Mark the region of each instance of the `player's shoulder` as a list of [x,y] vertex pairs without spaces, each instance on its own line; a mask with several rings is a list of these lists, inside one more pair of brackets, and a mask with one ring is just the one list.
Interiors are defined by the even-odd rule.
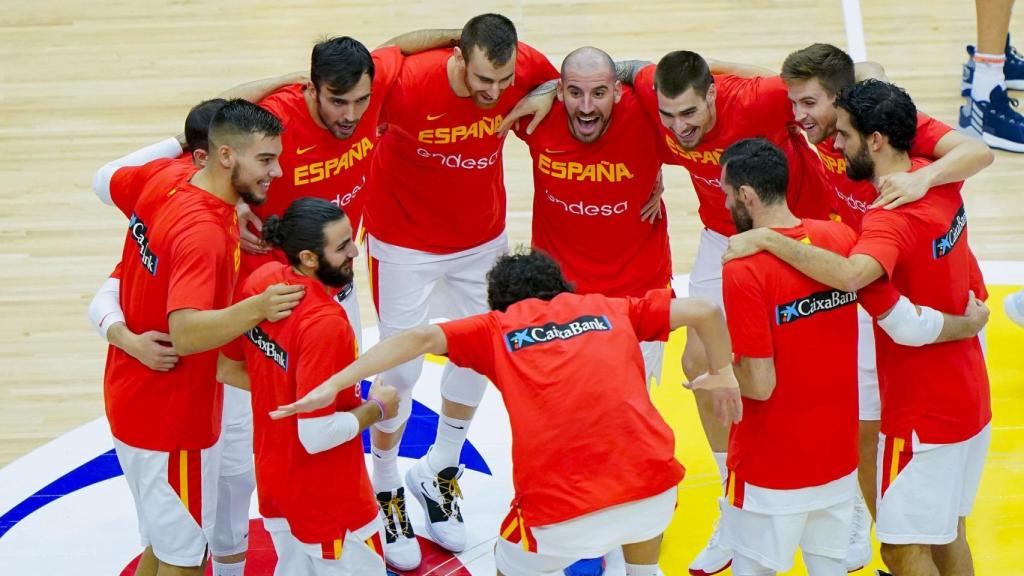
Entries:
[[279,88],[259,101],[259,105],[274,114],[282,123],[286,125],[301,112],[306,110],[304,83],[295,83]]

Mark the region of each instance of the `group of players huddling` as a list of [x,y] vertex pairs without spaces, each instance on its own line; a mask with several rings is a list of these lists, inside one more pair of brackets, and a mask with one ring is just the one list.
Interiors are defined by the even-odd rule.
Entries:
[[[924,115],[876,64],[856,64],[841,49],[819,43],[791,53],[777,72],[675,50],[657,62],[617,62],[594,46],[571,51],[557,71],[542,53],[521,42],[507,17],[485,13],[458,30],[413,31],[370,51],[351,37],[330,38],[313,47],[310,77],[289,76],[243,85],[190,111],[185,133],[110,162],[97,172],[93,189],[130,219],[121,261],[89,308],[94,324],[110,343],[104,381],[106,412],[137,511],[144,551],[136,574],[200,574],[211,555],[216,576],[243,574],[252,489],[279,558],[275,574],[376,574],[417,568],[422,554],[407,512],[407,494],[424,507],[426,536],[453,553],[466,549],[459,455],[489,379],[501,393],[511,421],[514,500],[496,535],[495,564],[507,576],[589,570],[588,560],[621,546],[628,576],[657,575],[661,537],[673,514],[684,469],[674,458],[674,434],[651,403],[647,386],[661,377],[663,343],[674,328],[688,327],[682,364],[723,482],[720,522],[692,528],[711,535],[689,573],[772,574],[789,570],[798,547],[812,576],[845,574],[870,562],[872,517],[885,562],[896,575],[973,573],[964,525],[977,489],[990,434],[989,386],[978,334],[988,319],[984,281],[969,245],[961,183],[993,161],[989,148]],[[684,166],[699,197],[700,241],[686,298],[675,298],[661,176],[663,164]],[[426,353],[447,355],[437,436],[428,453],[400,477],[397,456]],[[502,148],[508,129],[529,145],[534,179],[532,249],[508,255]],[[352,266],[363,245],[382,342],[363,353]],[[367,471],[360,431],[371,428],[372,471]],[[377,376],[367,392],[359,382]]]

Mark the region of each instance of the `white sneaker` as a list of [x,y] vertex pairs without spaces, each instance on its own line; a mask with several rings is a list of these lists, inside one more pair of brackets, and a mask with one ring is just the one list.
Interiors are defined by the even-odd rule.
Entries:
[[458,481],[464,471],[464,466],[445,468],[435,475],[431,473],[424,457],[408,470],[405,476],[405,482],[410,492],[423,507],[427,515],[426,528],[431,538],[442,547],[452,552],[459,553],[465,549],[467,538],[465,526],[457,500],[463,498]]
[[716,520],[711,537],[705,547],[690,564],[688,568],[689,572],[692,576],[710,576],[723,571],[731,565],[733,554],[732,550],[726,548],[719,544],[720,532],[719,522]]
[[384,556],[386,563],[402,571],[408,571],[417,568],[423,560],[419,544],[412,529],[406,509],[404,497],[404,488],[400,487],[393,491],[378,492],[376,496],[385,526]]
[[848,573],[860,570],[870,563],[873,553],[870,537],[871,517],[862,496],[858,491],[856,497],[850,527],[848,551],[845,560],[845,566]]
[[1007,296],[1004,300],[1004,308],[1007,315],[1011,320],[1019,326],[1024,327],[1024,290],[1020,290]]

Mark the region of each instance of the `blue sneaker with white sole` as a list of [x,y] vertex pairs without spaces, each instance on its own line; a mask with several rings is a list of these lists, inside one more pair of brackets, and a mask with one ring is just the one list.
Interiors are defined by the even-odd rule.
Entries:
[[584,559],[578,561],[564,569],[564,576],[600,576],[604,575],[605,565],[604,557],[600,558]]
[[1005,90],[997,86],[992,90],[989,101],[977,101],[968,96],[960,109],[958,126],[960,131],[982,140],[991,147],[1018,153],[1024,152],[1024,117],[1014,109],[1018,102],[1008,97]]

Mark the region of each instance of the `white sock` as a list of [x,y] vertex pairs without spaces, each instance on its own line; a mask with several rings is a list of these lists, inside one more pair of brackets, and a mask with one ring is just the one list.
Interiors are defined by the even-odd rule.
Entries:
[[212,572],[213,576],[244,576],[244,573],[246,561],[244,559],[239,562],[231,564],[225,564],[221,563],[216,560],[212,560]]
[[427,463],[431,471],[435,474],[446,468],[458,466],[462,448],[466,439],[471,421],[456,419],[442,414],[439,419],[435,442],[427,455]]
[[372,484],[375,492],[393,491],[402,486],[402,480],[398,470],[397,459],[399,449],[399,445],[389,450],[383,450],[371,445],[371,452],[373,456],[372,477]]
[[988,54],[974,53],[974,74],[971,89],[971,98],[976,101],[989,101],[991,92],[997,85],[1005,89],[1005,78],[1003,68],[1006,59],[1004,54]]
[[656,564],[642,565],[625,563],[625,576],[658,576],[658,565]]
[[713,456],[715,460],[721,479],[723,483],[727,480],[728,474],[728,470],[726,462],[727,460],[727,452],[713,452]]

